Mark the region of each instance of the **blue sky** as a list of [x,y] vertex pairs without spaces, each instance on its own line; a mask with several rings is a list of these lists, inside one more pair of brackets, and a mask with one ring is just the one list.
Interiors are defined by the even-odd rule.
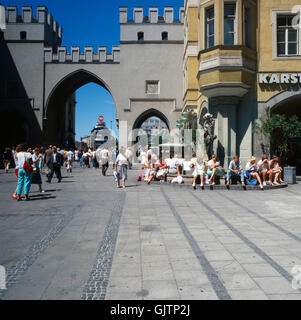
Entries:
[[[119,45],[120,32],[119,27],[119,6],[125,6],[129,7],[129,16],[131,19],[134,6],[144,6],[146,16],[148,13],[148,7],[153,6],[159,7],[159,14],[163,16],[163,6],[175,6],[175,17],[178,18],[178,8],[184,4],[184,0],[88,0],[84,1],[76,0],[32,0],[28,1],[20,0],[0,0],[3,5],[16,5],[20,7],[24,5],[29,5],[33,7],[34,15],[36,15],[35,7],[39,5],[45,5],[54,17],[63,28],[63,44],[69,51],[71,46],[92,46],[96,48],[99,46],[107,46],[110,51],[112,45]],[[113,120],[113,130],[117,131],[115,120],[115,110],[113,101],[111,95],[104,89],[94,84],[89,84],[77,90],[76,135],[77,139],[84,136],[89,135],[91,130],[97,121],[98,115],[103,115],[108,128]]]

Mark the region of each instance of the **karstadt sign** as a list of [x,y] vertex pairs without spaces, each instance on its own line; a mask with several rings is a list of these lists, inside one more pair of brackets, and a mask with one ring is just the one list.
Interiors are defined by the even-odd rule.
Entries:
[[294,73],[290,74],[286,73],[282,73],[278,74],[274,73],[270,74],[268,73],[259,73],[259,84],[294,84],[301,83],[301,73]]

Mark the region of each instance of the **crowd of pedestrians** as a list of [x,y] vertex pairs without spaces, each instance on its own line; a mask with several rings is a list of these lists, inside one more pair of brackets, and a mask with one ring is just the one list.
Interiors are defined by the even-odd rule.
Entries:
[[45,149],[43,147],[34,149],[28,148],[26,144],[21,144],[14,148],[5,148],[2,157],[4,167],[6,174],[13,166],[17,181],[17,186],[11,198],[21,201],[22,199],[29,200],[29,194],[32,185],[37,185],[40,193],[45,192],[42,186],[42,177],[45,176],[45,183],[51,183],[55,174],[58,183],[61,183],[62,179],[61,167],[66,167],[67,173],[72,173],[74,161],[79,163],[80,168],[101,168],[102,175],[105,177],[111,162],[114,173],[114,177],[119,187],[125,187],[125,182],[127,179],[127,170],[132,167],[133,153],[130,148],[119,148],[117,147],[109,149],[105,147],[100,148],[70,149],[61,149],[51,145]]
[[[42,186],[42,175],[46,175],[46,182],[51,184],[54,174],[59,184],[62,180],[61,167],[65,166],[68,174],[72,172],[74,161],[78,162],[81,168],[100,168],[103,176],[106,176],[111,162],[114,173],[114,178],[118,188],[125,188],[125,184],[128,170],[132,168],[134,157],[133,149],[122,147],[108,148],[104,146],[97,149],[95,148],[90,149],[86,148],[77,150],[69,149],[60,149],[50,145],[45,151],[44,147],[32,149],[28,148],[23,144],[11,149],[6,147],[3,154],[3,164],[6,173],[12,165],[15,169],[15,173],[17,178],[17,186],[12,198],[20,201],[22,198],[29,199],[29,192],[32,185],[37,185],[39,192],[44,193],[45,192]],[[224,169],[217,155],[213,154],[208,162],[200,156],[193,155],[191,159],[181,159],[176,154],[172,154],[164,159],[160,157],[148,146],[144,149],[140,148],[137,154],[142,170],[137,179],[139,181],[145,181],[148,185],[154,180],[163,182],[167,180],[167,174],[173,175],[172,183],[183,183],[183,176],[191,175],[193,180],[192,186],[195,190],[198,180],[202,189],[206,184],[214,186],[221,177],[225,177],[226,185],[230,186],[234,178],[239,180],[243,186],[248,185],[259,185],[263,191],[265,185],[278,185],[283,183],[283,168],[281,167],[279,158],[275,156],[270,159],[265,155],[258,161],[253,155],[244,169],[238,156],[234,156],[226,171]]]

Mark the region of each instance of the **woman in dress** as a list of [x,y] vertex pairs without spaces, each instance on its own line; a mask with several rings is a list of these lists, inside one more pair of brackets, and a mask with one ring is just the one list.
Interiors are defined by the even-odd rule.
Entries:
[[193,183],[192,185],[193,189],[196,189],[196,182],[199,175],[200,177],[201,183],[201,187],[203,190],[204,184],[204,179],[206,172],[206,164],[203,160],[203,158],[199,156],[200,157],[194,158],[192,159],[192,163],[194,167],[193,178]]

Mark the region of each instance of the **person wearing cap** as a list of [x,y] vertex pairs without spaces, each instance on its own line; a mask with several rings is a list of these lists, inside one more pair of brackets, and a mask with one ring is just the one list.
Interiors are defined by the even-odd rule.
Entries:
[[259,182],[260,186],[260,187],[263,191],[263,187],[262,182],[260,176],[258,172],[258,168],[256,162],[256,157],[252,156],[249,162],[247,163],[246,168],[246,175],[248,178],[249,179],[255,179]]

